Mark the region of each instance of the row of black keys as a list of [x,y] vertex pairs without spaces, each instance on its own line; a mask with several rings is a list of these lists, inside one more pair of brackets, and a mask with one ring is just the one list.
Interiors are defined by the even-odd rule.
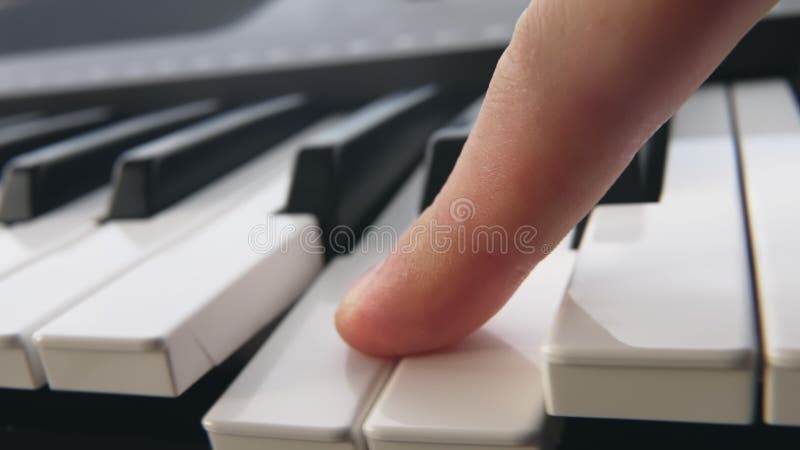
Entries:
[[[15,223],[34,219],[112,180],[112,194],[106,220],[147,218],[163,210],[293,134],[330,110],[301,95],[294,94],[224,110],[218,101],[205,100],[118,120],[107,108],[95,108],[40,118],[21,117],[0,122],[0,164],[4,164],[0,222]],[[358,232],[368,225],[394,191],[422,157],[426,144],[431,149],[430,171],[422,207],[431,203],[450,173],[478,114],[480,99],[447,123],[466,103],[463,95],[445,93],[431,85],[387,95],[350,114],[345,126],[336,126],[307,143],[297,160],[287,212],[313,213],[326,231],[343,224]],[[657,201],[660,188],[666,137],[664,128],[645,145],[602,201],[611,203]]]

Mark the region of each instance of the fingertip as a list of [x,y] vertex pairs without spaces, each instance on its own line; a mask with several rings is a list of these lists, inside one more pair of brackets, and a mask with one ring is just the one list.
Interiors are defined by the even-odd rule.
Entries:
[[395,356],[394,354],[376,342],[372,333],[368,332],[366,327],[362,326],[355,316],[354,311],[348,311],[340,307],[336,315],[336,328],[341,338],[352,348],[370,356],[381,357],[391,357]]
[[424,296],[418,295],[394,283],[378,270],[372,269],[355,283],[343,298],[335,314],[335,326],[342,339],[352,347],[365,354],[376,357],[391,358],[434,351],[443,346],[460,339],[460,337],[449,337],[442,333],[447,327],[434,325],[441,320],[431,320],[417,303]]
[[365,289],[371,282],[380,264],[373,267],[356,280],[342,299],[335,315],[335,324],[337,331],[344,341],[361,352],[372,356],[385,357],[396,356],[383,343],[381,330],[375,328],[376,320],[365,317],[364,308],[365,299],[363,293]]
[[338,308],[335,319],[335,323],[337,331],[343,340],[354,349],[371,356],[387,358],[395,357],[399,355],[396,348],[386,343],[387,330],[378,323],[383,322],[374,318],[369,318],[362,306],[362,299],[349,292]]

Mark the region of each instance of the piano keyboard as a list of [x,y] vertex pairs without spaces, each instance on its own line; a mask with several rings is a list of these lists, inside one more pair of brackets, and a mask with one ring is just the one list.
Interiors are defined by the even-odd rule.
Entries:
[[[642,149],[590,215],[527,278],[504,309],[476,333],[446,351],[394,360],[372,358],[352,350],[338,337],[332,317],[344,292],[389,251],[401,231],[433,200],[452,169],[481,106],[481,75],[458,87],[434,76],[345,100],[294,86],[276,94],[271,87],[247,99],[215,89],[145,102],[120,101],[96,102],[97,94],[60,99],[51,110],[42,99],[14,102],[0,120],[0,448],[76,447],[96,448],[393,450],[647,448],[797,448],[800,444],[800,285],[794,274],[800,216],[793,204],[800,193],[793,171],[800,163],[800,113],[798,81],[759,66],[752,80],[750,68],[710,80]],[[791,4],[781,3],[779,21],[797,21]],[[32,60],[20,68],[32,71],[38,63]]]

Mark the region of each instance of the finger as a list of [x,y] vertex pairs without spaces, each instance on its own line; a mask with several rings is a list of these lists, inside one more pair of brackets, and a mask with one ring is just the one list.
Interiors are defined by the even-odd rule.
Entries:
[[[414,247],[414,252],[395,252],[351,289],[337,312],[337,328],[345,340],[365,353],[387,356],[424,352],[450,345],[475,330],[498,311],[544,254],[522,251],[509,244],[506,252],[480,245],[452,246],[448,252],[438,251],[435,229],[461,229],[461,236],[474,236],[478,227],[501,227],[509,238],[522,227],[535,227],[538,232],[532,246],[555,245],[603,195],[646,139],[666,121],[711,72],[748,29],[772,6],[775,0],[705,0],[701,1],[641,0],[534,0],[519,20],[510,45],[500,59],[478,119],[449,180],[431,206],[417,220],[414,233],[404,233],[398,248]],[[468,203],[474,212],[466,222],[451,214],[451,204]]]

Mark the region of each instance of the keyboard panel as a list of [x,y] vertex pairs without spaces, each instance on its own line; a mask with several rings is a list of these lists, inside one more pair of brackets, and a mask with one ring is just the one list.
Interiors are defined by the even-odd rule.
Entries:
[[108,2],[104,0],[78,0],[67,3],[58,1],[36,0],[6,4],[0,11],[0,55],[37,51],[51,51],[58,48],[103,44],[118,41],[149,39],[200,32],[224,26],[242,18],[251,10],[268,1],[262,0],[235,0],[222,3],[212,0],[164,1],[144,0],[135,3],[117,2]]

